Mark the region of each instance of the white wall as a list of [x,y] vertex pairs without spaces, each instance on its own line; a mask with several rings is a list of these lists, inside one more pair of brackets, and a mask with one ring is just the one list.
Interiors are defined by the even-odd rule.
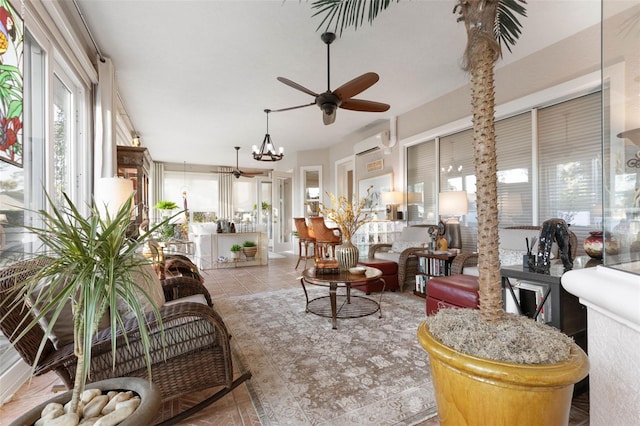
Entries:
[[[579,33],[512,64],[504,66],[497,62],[495,75],[497,118],[508,116],[537,105],[530,102],[539,102],[528,96],[599,71],[600,67],[600,25],[586,29]],[[455,132],[471,126],[471,109],[469,84],[452,91],[441,97],[398,116],[397,121],[398,144],[393,148],[391,155],[383,156],[386,170],[376,173],[381,174],[388,172],[387,164],[391,165],[394,175],[394,186],[402,191],[405,181],[404,150],[408,145],[423,141],[435,136]],[[388,120],[377,119],[369,128],[338,141],[328,149],[312,151],[314,158],[323,158],[323,175],[325,182],[325,192],[328,188],[335,189],[335,162],[353,154],[355,144],[381,131],[390,129]],[[571,96],[571,92],[579,93],[585,88],[577,84],[563,93],[557,93],[558,101],[563,97]],[[364,174],[363,164],[356,161],[356,183]],[[547,94],[541,102],[551,102],[552,94]],[[526,97],[529,104],[517,101]],[[328,151],[328,159],[321,151]],[[299,174],[293,176],[299,179]]]

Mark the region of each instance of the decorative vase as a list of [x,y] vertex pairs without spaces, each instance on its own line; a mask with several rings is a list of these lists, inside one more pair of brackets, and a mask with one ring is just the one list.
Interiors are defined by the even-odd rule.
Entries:
[[493,424],[510,425],[568,425],[574,385],[588,375],[589,365],[588,358],[582,349],[574,343],[568,360],[552,364],[518,364],[503,362],[467,355],[445,345],[440,342],[431,335],[427,323],[423,322],[418,329],[418,340],[429,356],[434,385],[440,425],[484,425],[489,418]]
[[341,270],[347,270],[357,265],[359,257],[359,251],[357,247],[352,244],[350,240],[345,240],[342,244],[335,246],[335,255],[338,262]]
[[[162,396],[160,390],[156,385],[151,383],[144,379],[135,377],[123,377],[119,378],[108,379],[87,384],[85,389],[100,389],[104,393],[111,390],[123,391],[128,390],[132,391],[140,397],[140,404],[133,413],[118,425],[125,426],[135,426],[140,425],[153,424],[158,415],[161,405]],[[54,402],[64,404],[70,400],[73,391],[70,390],[51,399],[31,409],[26,413],[11,423],[11,426],[33,425],[40,418],[43,408],[48,404]]]
[[595,259],[602,259],[604,253],[611,255],[617,254],[619,250],[618,241],[609,234],[606,234],[601,231],[591,231],[589,236],[584,240],[584,250],[589,256]]
[[252,259],[256,256],[257,250],[257,246],[254,246],[250,247],[243,247],[243,252],[246,258],[249,259],[254,260]]

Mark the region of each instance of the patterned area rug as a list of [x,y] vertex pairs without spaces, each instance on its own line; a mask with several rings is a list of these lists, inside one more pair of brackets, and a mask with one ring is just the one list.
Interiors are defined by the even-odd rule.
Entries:
[[[435,400],[427,354],[417,341],[417,328],[424,316],[424,300],[409,293],[385,293],[382,299],[382,319],[376,314],[360,318],[338,319],[338,330],[332,330],[330,319],[305,312],[305,300],[303,290],[298,288],[216,300],[215,304],[233,336],[234,344],[243,362],[252,372],[253,378],[247,382],[252,400],[263,425],[413,425],[436,415]],[[311,295],[328,295],[328,289],[310,286]],[[354,294],[363,294],[354,290]]]

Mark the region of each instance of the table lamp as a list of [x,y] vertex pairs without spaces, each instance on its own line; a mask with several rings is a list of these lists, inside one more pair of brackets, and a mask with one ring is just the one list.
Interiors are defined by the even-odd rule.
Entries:
[[[94,197],[95,203],[101,218],[106,219],[107,217],[113,219],[122,206],[132,194],[134,192],[133,181],[129,179],[113,177],[101,178],[97,180],[95,184]],[[135,218],[135,206],[132,204],[132,218]]]
[[446,228],[445,234],[447,238],[449,248],[461,249],[462,247],[459,216],[468,214],[468,210],[467,191],[448,191],[439,193],[439,214],[442,216],[447,216],[448,218],[445,224]]
[[397,216],[397,206],[403,202],[403,196],[402,192],[396,191],[391,192],[381,192],[381,200],[386,206],[386,220],[396,220]]

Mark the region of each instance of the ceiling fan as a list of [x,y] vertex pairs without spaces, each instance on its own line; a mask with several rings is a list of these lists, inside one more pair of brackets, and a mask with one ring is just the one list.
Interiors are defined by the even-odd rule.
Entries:
[[315,97],[314,102],[307,104],[276,110],[274,112],[285,111],[314,105],[318,105],[323,112],[323,121],[325,125],[331,124],[335,121],[337,108],[340,108],[357,111],[372,112],[383,112],[389,109],[390,105],[383,103],[372,101],[356,99],[352,98],[370,87],[379,80],[378,74],[371,72],[366,73],[347,82],[332,92],[330,88],[330,45],[336,38],[335,34],[330,32],[325,32],[321,36],[322,41],[327,45],[327,80],[328,86],[326,92],[318,94],[284,77],[276,77],[279,81],[293,88]]
[[239,169],[238,160],[239,153],[240,147],[235,145],[236,155],[236,168],[231,171],[218,171],[218,173],[227,174],[232,174],[235,178],[239,179],[241,177],[247,177],[252,178],[256,176],[261,176],[266,174],[271,170],[255,171],[243,171]]

